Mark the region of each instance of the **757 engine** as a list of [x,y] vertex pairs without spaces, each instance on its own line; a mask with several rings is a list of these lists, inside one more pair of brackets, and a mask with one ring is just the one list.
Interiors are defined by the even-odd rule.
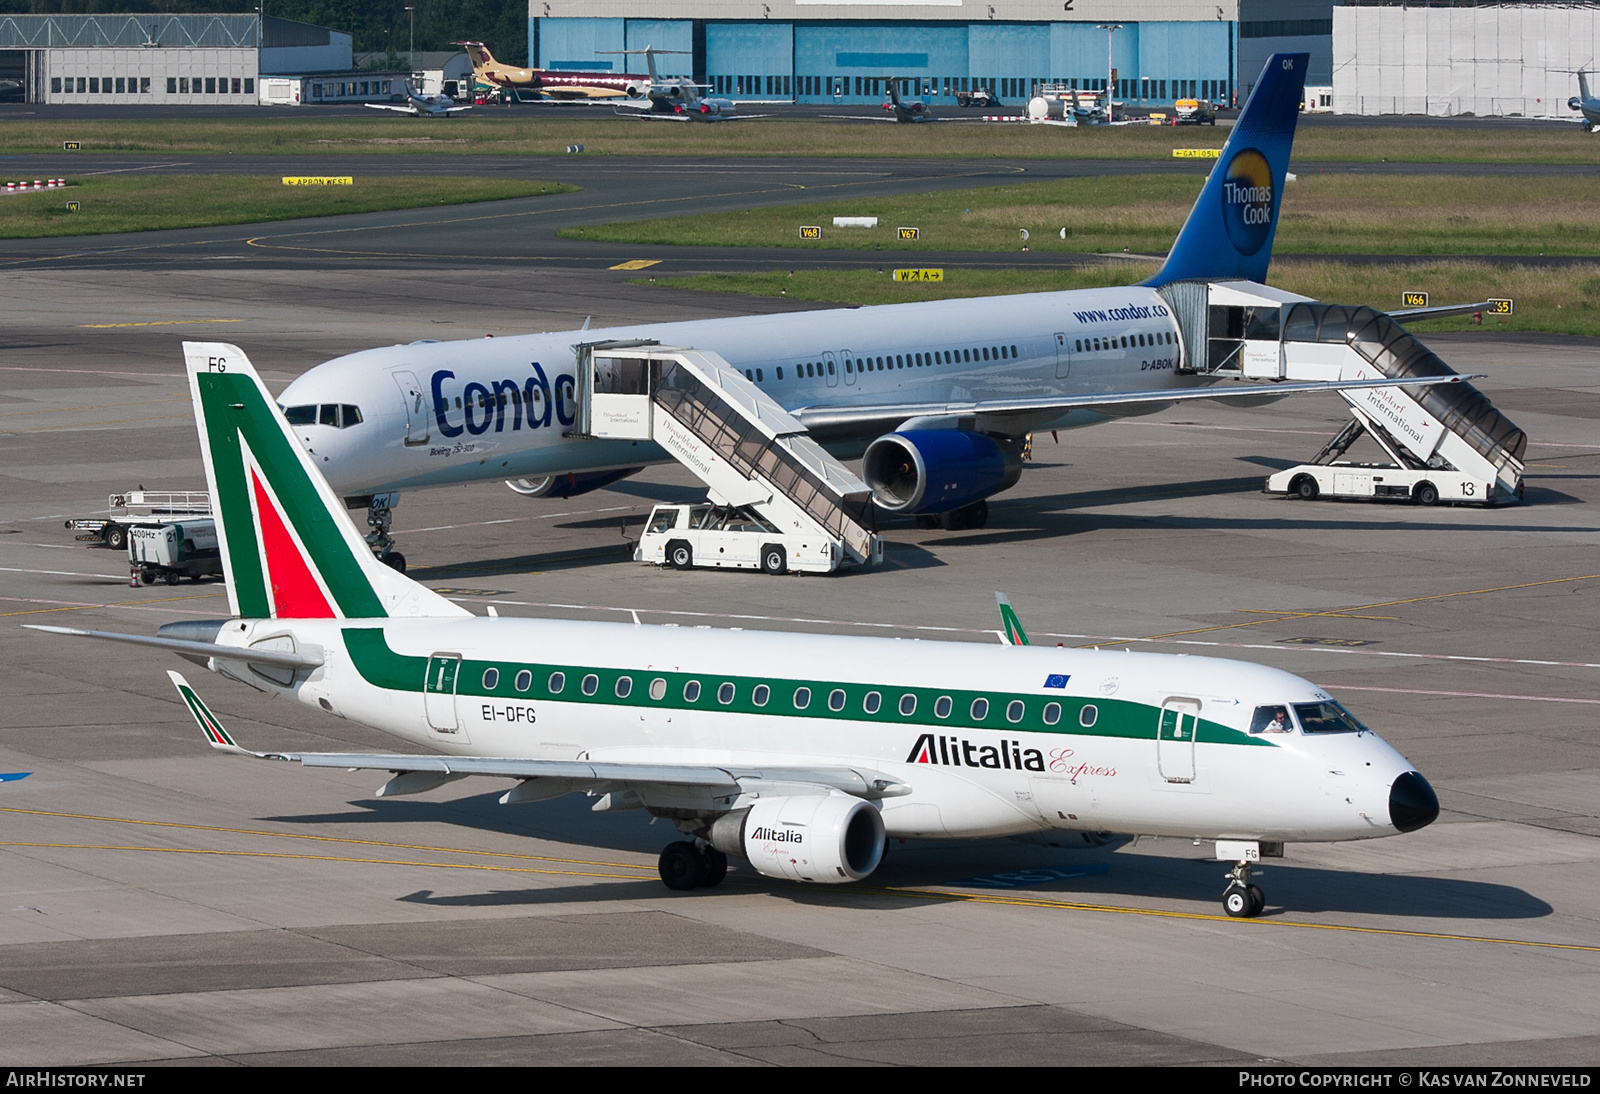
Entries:
[[1021,451],[1011,440],[967,430],[931,429],[891,433],[877,438],[867,449],[862,460],[862,477],[872,490],[876,504],[890,512],[909,515],[940,514],[972,505],[1014,486],[1021,474]]

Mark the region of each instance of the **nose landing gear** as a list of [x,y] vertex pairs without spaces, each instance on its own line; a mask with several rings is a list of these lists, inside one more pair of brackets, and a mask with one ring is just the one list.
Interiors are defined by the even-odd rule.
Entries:
[[1251,864],[1249,860],[1240,860],[1225,876],[1228,880],[1222,899],[1224,910],[1228,916],[1238,918],[1253,918],[1260,915],[1265,906],[1264,893],[1260,887],[1251,883]]

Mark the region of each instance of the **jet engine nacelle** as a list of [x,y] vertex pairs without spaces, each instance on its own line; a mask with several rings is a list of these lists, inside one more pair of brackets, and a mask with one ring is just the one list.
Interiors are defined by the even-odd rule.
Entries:
[[1580,97],[1574,96],[1568,99],[1568,103],[1569,109],[1576,111],[1582,109],[1582,103]]
[[1021,455],[1017,447],[1009,441],[973,431],[928,429],[886,434],[868,446],[862,461],[862,477],[871,488],[876,504],[889,511],[908,515],[947,512],[981,500],[1012,487],[1021,476]]
[[839,793],[797,795],[760,800],[748,811],[723,815],[711,828],[711,843],[723,852],[745,857],[758,872],[770,877],[827,884],[839,884],[863,880],[880,864],[885,849],[885,827],[879,810],[867,801]]
[[506,485],[515,492],[526,497],[561,499],[575,497],[602,488],[639,472],[643,468],[629,468],[617,470],[555,474],[536,479],[523,478],[514,480],[507,480]]

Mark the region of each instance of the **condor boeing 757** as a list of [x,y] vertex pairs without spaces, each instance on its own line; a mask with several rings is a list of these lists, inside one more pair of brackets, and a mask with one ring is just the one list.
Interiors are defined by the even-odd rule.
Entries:
[[[1152,412],[1180,400],[1325,391],[1345,386],[1456,382],[1462,377],[1293,382],[1217,384],[1210,356],[1223,339],[1206,335],[1207,294],[1226,288],[1232,305],[1244,299],[1303,300],[1256,284],[1266,276],[1299,104],[1306,54],[1272,56],[1162,269],[1150,281],[1135,286],[584,330],[467,341],[414,343],[359,352],[317,365],[288,386],[279,399],[292,426],[340,495],[372,503],[378,549],[388,554],[385,499],[392,491],[498,478],[526,495],[564,497],[594,489],[670,455],[653,441],[606,439],[580,429],[587,350],[598,345],[656,343],[717,355],[761,399],[788,413],[797,429],[841,458],[863,457],[861,476],[879,507],[946,527],[977,527],[987,518],[987,498],[1013,485],[1021,473],[1021,443],[1031,431],[1087,425],[1113,416]],[[1263,374],[1237,369],[1247,329],[1233,332],[1232,378]]]
[[675,890],[718,884],[733,854],[767,877],[826,884],[860,881],[875,871],[888,838],[963,839],[1076,831],[1146,833],[1215,841],[1219,859],[1234,862],[1223,903],[1230,916],[1259,915],[1266,898],[1249,876],[1266,843],[1363,839],[1412,831],[1434,820],[1439,805],[1427,782],[1406,759],[1314,683],[1281,671],[1225,659],[1032,647],[1006,604],[1008,646],[475,616],[376,560],[241,351],[227,344],[186,342],[187,370],[228,583],[232,619],[169,623],[155,637],[40,628],[167,649],[249,686],[389,733],[431,754],[249,753],[230,736],[182,676],[172,680],[213,746],[227,752],[317,766],[391,772],[379,796],[422,792],[471,775],[511,780],[502,804],[536,802],[585,791],[599,810],[639,810],[670,821],[684,837],[662,850],[660,877]]

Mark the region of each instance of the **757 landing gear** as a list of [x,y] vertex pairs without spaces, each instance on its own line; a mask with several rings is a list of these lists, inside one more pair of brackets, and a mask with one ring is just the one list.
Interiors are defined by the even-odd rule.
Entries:
[[1228,916],[1239,918],[1253,918],[1260,915],[1265,905],[1264,894],[1260,887],[1250,882],[1251,866],[1249,860],[1240,860],[1225,877],[1229,880],[1223,895],[1223,906]]
[[658,865],[661,879],[668,888],[681,891],[702,887],[710,888],[719,885],[726,875],[728,863],[726,854],[708,845],[702,846],[693,841],[678,841],[667,845],[661,853]]
[[390,532],[393,516],[393,508],[398,504],[400,496],[398,490],[373,495],[368,505],[367,525],[373,530],[364,538],[379,560],[399,572],[406,573],[406,557],[395,549],[395,544]]

